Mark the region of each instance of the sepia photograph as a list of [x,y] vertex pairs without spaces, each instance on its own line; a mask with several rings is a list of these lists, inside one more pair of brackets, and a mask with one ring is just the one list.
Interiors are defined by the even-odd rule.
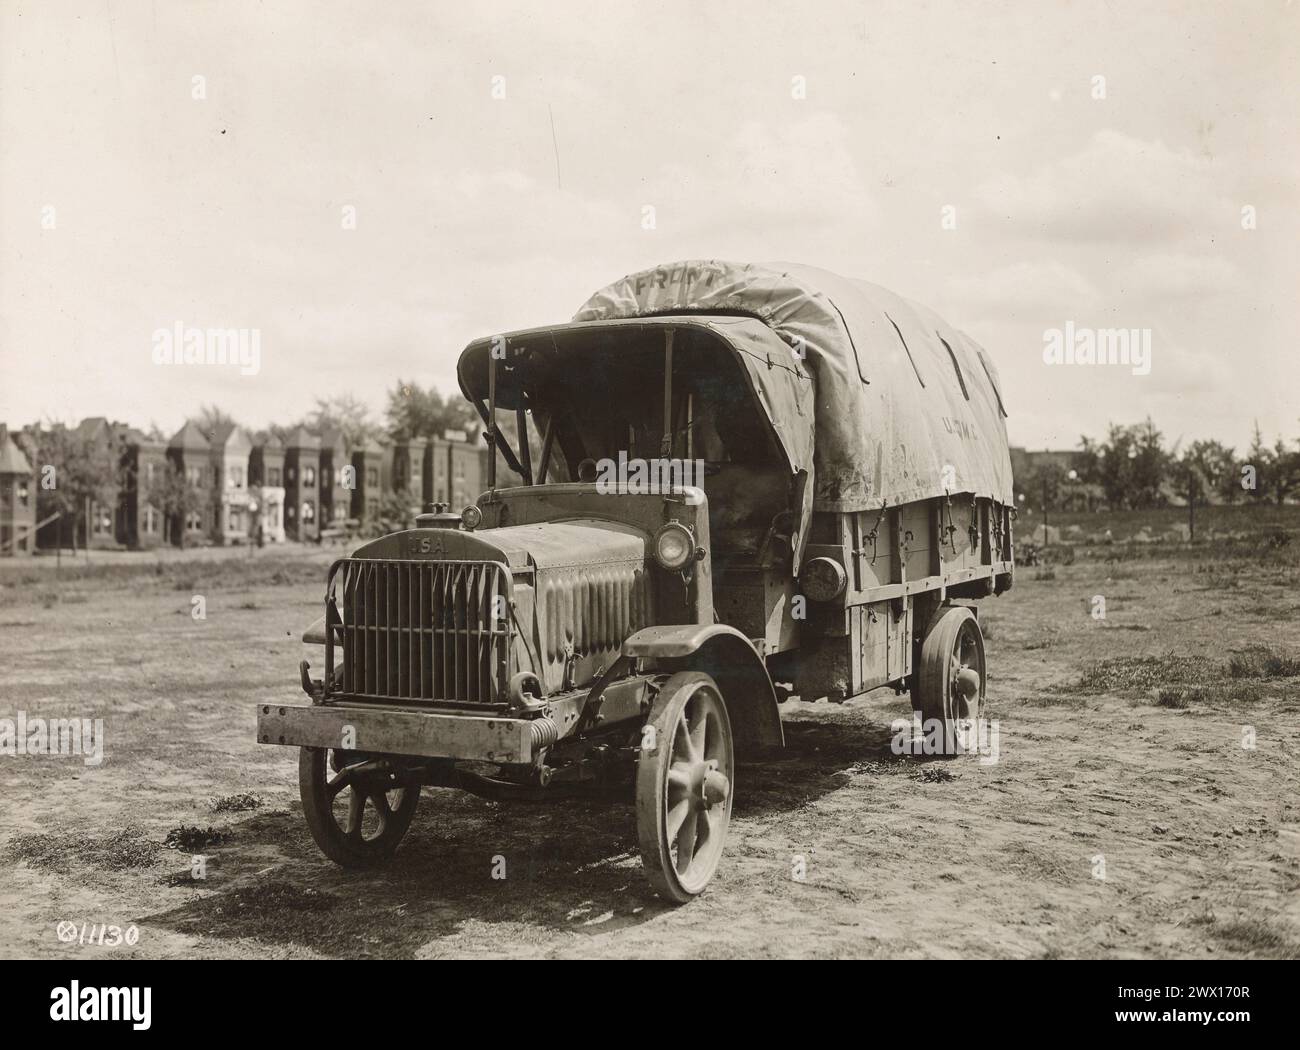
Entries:
[[[928,966],[1033,962],[1031,982],[1098,981],[1070,1001],[1104,1027],[1253,1025],[1285,1001],[1260,1000],[1271,961],[1300,959],[1300,10],[1289,0],[831,0],[803,5],[392,0],[0,0],[0,958],[43,962],[38,1019],[160,1030],[149,1010],[199,1010],[185,973],[156,964],[306,960],[905,960]],[[985,977],[922,969],[920,981]]]

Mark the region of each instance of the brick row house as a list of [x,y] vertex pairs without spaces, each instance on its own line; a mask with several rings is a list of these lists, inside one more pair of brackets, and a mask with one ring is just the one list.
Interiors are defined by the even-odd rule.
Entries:
[[151,549],[165,542],[166,534],[163,511],[160,507],[157,494],[163,483],[168,461],[166,445],[132,429],[125,438],[122,458],[121,487],[119,491],[119,541],[131,549]]
[[31,554],[35,544],[36,476],[32,465],[23,449],[10,435],[6,427],[0,423],[0,557]]
[[320,440],[303,427],[299,427],[285,441],[285,526],[288,537],[301,542],[316,541],[319,536],[320,499],[319,482],[320,456]]
[[320,497],[322,529],[342,530],[351,514],[351,495],[355,488],[355,469],[350,462],[344,436],[341,430],[327,427],[320,435]]
[[195,505],[182,512],[172,512],[169,534],[173,543],[188,546],[202,544],[209,534],[212,457],[212,445],[193,421],[186,423],[172,438],[167,447],[167,457],[174,470],[184,478],[185,484],[196,494]]
[[162,545],[231,545],[247,543],[310,542],[362,528],[373,529],[380,518],[385,493],[401,495],[412,516],[436,500],[457,510],[476,499],[486,482],[487,452],[456,431],[439,438],[405,438],[351,448],[340,430],[328,429],[318,435],[301,426],[281,441],[269,433],[252,434],[230,422],[207,433],[191,420],[165,441],[104,417],[89,417],[70,432],[106,475],[95,497],[57,523],[36,531],[39,431],[37,427],[11,433],[0,425],[0,554],[55,547],[151,549]]
[[385,467],[385,451],[379,444],[373,441],[352,452],[351,461],[354,473],[355,487],[351,493],[351,517],[364,526],[373,526],[379,519]]
[[247,433],[238,424],[226,423],[216,427],[209,439],[213,487],[212,492],[210,538],[216,545],[233,545],[247,543],[251,536],[252,509],[248,483],[248,471],[253,444]]
[[388,463],[388,488],[395,493],[406,495],[408,508],[418,513],[424,509],[424,470],[427,441],[422,438],[403,438],[394,439],[386,451],[386,459]]
[[254,517],[251,534],[255,541],[263,543],[282,543],[286,541],[285,522],[285,499],[284,474],[285,452],[282,444],[273,435],[259,434],[251,450],[249,460],[249,484],[250,512]]

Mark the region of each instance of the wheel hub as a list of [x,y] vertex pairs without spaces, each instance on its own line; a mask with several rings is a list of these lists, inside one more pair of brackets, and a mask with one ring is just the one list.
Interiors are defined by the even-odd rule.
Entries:
[[729,795],[730,785],[727,776],[718,770],[716,761],[710,761],[705,764],[705,770],[700,780],[700,795],[703,807],[707,809],[724,803]]
[[980,684],[980,674],[973,668],[963,665],[956,674],[954,680],[954,685],[956,689],[968,702],[974,700],[978,695]]

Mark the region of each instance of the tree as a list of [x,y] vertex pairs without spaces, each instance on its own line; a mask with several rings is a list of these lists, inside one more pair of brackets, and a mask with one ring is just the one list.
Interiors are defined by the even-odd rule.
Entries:
[[120,477],[113,449],[78,434],[76,430],[57,422],[44,427],[33,427],[28,433],[32,464],[37,476],[37,520],[58,512],[61,516],[58,533],[61,547],[66,523],[72,523],[72,545],[76,546],[76,523],[81,523],[89,542],[90,525],[85,512],[92,502],[106,507],[114,504]]
[[1300,452],[1288,449],[1284,440],[1279,437],[1271,451],[1270,471],[1265,475],[1268,493],[1280,507],[1289,494],[1300,486]]
[[236,424],[236,420],[228,413],[215,404],[207,404],[201,406],[197,414],[189,419],[194,423],[207,439],[212,440],[214,433],[222,426]]
[[1162,505],[1168,500],[1164,489],[1172,459],[1170,453],[1164,449],[1161,435],[1149,417],[1145,422],[1131,426],[1110,424],[1105,442],[1093,443],[1084,438],[1084,448],[1080,456],[1083,480],[1100,485],[1111,508],[1136,509]]
[[1264,444],[1258,421],[1256,421],[1251,443],[1244,466],[1254,467],[1255,476],[1255,486],[1247,491],[1250,499],[1257,501],[1266,500],[1268,493],[1267,478],[1273,468],[1273,452]]
[[175,536],[164,537],[170,541],[174,539],[183,549],[186,535],[186,523],[190,514],[196,512],[205,513],[208,509],[208,498],[206,492],[190,484],[183,470],[169,459],[161,472],[156,472],[153,482],[145,496],[146,500],[162,511],[167,528],[175,531]]
[[1215,440],[1199,440],[1191,443],[1183,452],[1179,460],[1181,479],[1177,484],[1181,490],[1190,490],[1192,497],[1202,502],[1208,502],[1218,496],[1231,503],[1239,491],[1239,476],[1235,470],[1236,463],[1233,450]]
[[318,397],[314,407],[304,421],[306,427],[318,435],[329,429],[336,429],[342,432],[348,450],[360,448],[383,437],[383,429],[370,417],[370,408],[350,393],[326,397]]
[[446,398],[433,386],[423,390],[417,383],[400,380],[390,392],[385,414],[391,434],[396,438],[441,437],[446,429],[464,430],[473,435],[481,428],[477,414],[469,403],[459,396]]
[[1023,479],[1018,479],[1019,486],[1025,495],[1027,504],[1032,507],[1036,507],[1041,511],[1045,506],[1054,509],[1060,507],[1062,492],[1067,480],[1067,470],[1059,463],[1052,460],[1036,465],[1029,470]]

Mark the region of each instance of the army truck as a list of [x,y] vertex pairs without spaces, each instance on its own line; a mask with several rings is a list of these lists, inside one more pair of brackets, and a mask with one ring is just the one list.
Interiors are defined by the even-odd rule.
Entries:
[[467,346],[457,366],[461,391],[480,413],[493,455],[485,493],[458,514],[439,507],[405,530],[365,543],[328,570],[323,617],[303,637],[324,647],[321,678],[300,668],[308,705],[258,705],[259,741],[300,748],[299,781],[307,825],[324,854],[346,867],[374,864],[390,856],[408,829],[423,787],[458,788],[496,799],[530,798],[621,773],[634,788],[638,835],[646,874],[657,894],[679,904],[702,892],[718,867],[737,790],[737,758],[758,762],[784,744],[779,704],[788,698],[844,700],[885,685],[904,692],[948,753],[959,752],[986,699],[985,650],[974,601],[1009,589],[1013,575],[1011,471],[998,375],[985,350],[925,308],[864,282],[807,267],[698,260],[660,266],[624,278],[593,295],[571,322],[484,337]]

